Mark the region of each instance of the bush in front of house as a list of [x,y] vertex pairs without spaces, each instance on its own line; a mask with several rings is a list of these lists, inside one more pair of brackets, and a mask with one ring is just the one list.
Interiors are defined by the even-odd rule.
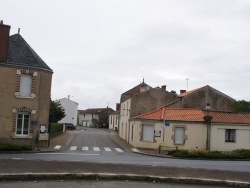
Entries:
[[63,131],[63,124],[57,123],[51,123],[50,126],[51,131],[50,129],[51,137],[52,138],[62,133]]
[[205,151],[187,150],[174,150],[169,152],[168,154],[174,156],[174,157],[187,158],[194,158],[213,159],[250,159],[250,150],[243,149],[239,149],[231,152],[212,151],[208,151],[204,150]]
[[0,143],[0,151],[32,151],[32,147],[30,146],[22,145],[18,145],[7,143]]

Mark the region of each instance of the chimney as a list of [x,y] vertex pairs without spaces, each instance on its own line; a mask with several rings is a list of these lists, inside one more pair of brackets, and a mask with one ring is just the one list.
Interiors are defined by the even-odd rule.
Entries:
[[9,34],[10,30],[10,26],[8,25],[4,25],[2,19],[0,22],[0,62],[7,62],[8,50]]
[[116,103],[116,111],[119,111],[120,109],[120,103]]
[[185,93],[187,91],[185,90],[180,90],[180,94]]
[[166,90],[166,85],[164,85],[160,87],[163,89]]

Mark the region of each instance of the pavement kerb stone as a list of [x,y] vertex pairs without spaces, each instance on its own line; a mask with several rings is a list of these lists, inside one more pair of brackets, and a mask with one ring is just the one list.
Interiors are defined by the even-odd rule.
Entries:
[[210,185],[216,186],[239,187],[250,187],[250,182],[245,182],[225,180],[203,179],[199,178],[177,177],[173,177],[151,176],[147,176],[131,174],[123,174],[101,173],[25,173],[3,174],[4,173],[0,174],[0,181],[18,181],[16,180],[23,181],[32,181],[55,180],[101,180],[124,181],[139,181],[159,183],[170,183],[187,184]]

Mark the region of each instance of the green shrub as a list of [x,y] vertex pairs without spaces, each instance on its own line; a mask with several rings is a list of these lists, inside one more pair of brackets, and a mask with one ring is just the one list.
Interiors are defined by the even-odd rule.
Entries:
[[32,147],[30,146],[22,145],[18,145],[7,143],[6,144],[0,143],[0,151],[31,151],[32,149]]
[[52,123],[50,126],[52,127],[50,127],[51,131],[50,134],[51,132],[51,137],[55,136],[62,132],[63,132],[63,124],[56,123]]
[[250,150],[242,149],[238,150],[236,150],[232,152],[211,151],[205,151],[187,150],[177,150],[169,152],[169,154],[175,157],[192,158],[198,158],[215,159],[250,159]]

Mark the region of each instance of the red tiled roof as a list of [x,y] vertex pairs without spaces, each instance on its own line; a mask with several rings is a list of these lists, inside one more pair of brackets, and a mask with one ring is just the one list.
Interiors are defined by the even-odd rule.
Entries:
[[211,122],[214,123],[219,123],[240,124],[250,124],[250,113],[241,114],[229,112],[209,111],[199,110],[201,109],[181,108],[166,108],[165,107],[134,117],[136,119],[140,119],[161,120],[178,121],[199,122],[204,122],[203,116],[207,115],[211,115],[213,118]]
[[197,88],[193,90],[187,91],[184,93],[179,94],[178,97],[184,97],[199,90],[207,86],[202,86],[204,87]]
[[133,88],[123,93],[122,95],[134,95],[138,93],[140,93],[141,86],[142,87],[149,86],[151,88],[150,86],[143,82]]

